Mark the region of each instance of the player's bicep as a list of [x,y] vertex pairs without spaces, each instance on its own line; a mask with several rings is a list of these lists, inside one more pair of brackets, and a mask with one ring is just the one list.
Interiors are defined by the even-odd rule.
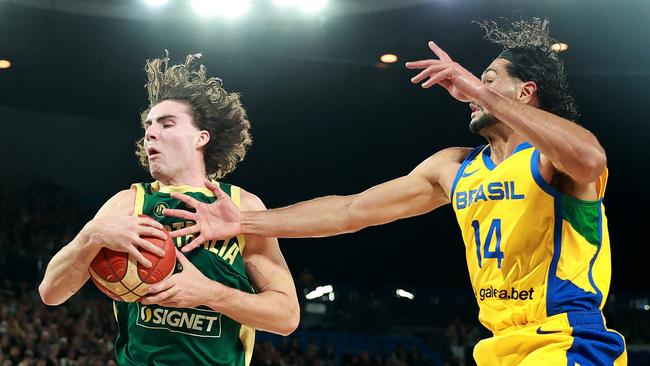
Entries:
[[277,239],[259,236],[247,235],[245,239],[246,243],[243,254],[246,270],[256,291],[258,292],[273,291],[282,293],[292,298],[295,298],[295,287],[287,264],[280,250]]

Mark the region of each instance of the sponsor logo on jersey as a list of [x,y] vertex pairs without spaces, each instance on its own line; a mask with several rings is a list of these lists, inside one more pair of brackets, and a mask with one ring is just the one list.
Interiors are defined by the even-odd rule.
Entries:
[[490,287],[480,288],[478,292],[475,291],[475,297],[481,301],[489,299],[512,300],[533,300],[534,290],[532,287],[527,290],[519,290],[512,287],[509,289],[499,289],[489,286]]
[[154,206],[153,211],[154,216],[155,216],[159,218],[163,218],[165,217],[163,214],[163,210],[169,208],[169,206],[164,202],[159,202]]
[[516,188],[515,181],[505,181],[503,182],[490,182],[479,185],[478,188],[465,191],[459,191],[455,193],[455,203],[458,210],[466,208],[475,203],[482,201],[513,200],[521,200],[525,199],[525,195],[516,192]]
[[136,323],[139,326],[150,329],[163,329],[168,331],[201,337],[219,338],[221,335],[221,313],[208,309],[186,308],[169,308],[156,305],[143,305],[137,302],[138,308],[138,317]]

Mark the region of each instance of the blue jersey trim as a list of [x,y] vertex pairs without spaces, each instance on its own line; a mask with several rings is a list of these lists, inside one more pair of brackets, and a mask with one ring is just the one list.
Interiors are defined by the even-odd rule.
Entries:
[[496,166],[493,162],[490,157],[490,153],[491,151],[490,146],[488,146],[483,150],[482,154],[482,158],[485,165],[489,170],[493,170]]
[[551,261],[548,276],[546,306],[547,316],[557,315],[559,311],[556,306],[555,297],[559,280],[556,276],[557,269],[561,253],[562,241],[562,224],[563,220],[562,213],[562,201],[558,195],[554,195],[554,244],[553,257]]
[[[491,150],[490,146],[488,146],[483,150],[482,154],[482,158],[484,163],[489,170],[493,170],[496,166],[492,160],[490,156],[491,152]],[[513,151],[508,157],[513,155],[520,151],[524,150],[533,146],[528,142],[524,142],[518,145],[517,145]]]
[[531,171],[534,179],[538,186],[548,194],[552,196],[557,200],[560,198],[560,194],[557,190],[544,180],[539,170],[539,156],[540,154],[538,150],[535,150],[531,157]]
[[468,154],[459,168],[457,172],[450,191],[450,201],[453,206],[454,198],[453,200],[455,190],[458,183],[467,165],[472,161],[485,145],[483,145],[475,148]]

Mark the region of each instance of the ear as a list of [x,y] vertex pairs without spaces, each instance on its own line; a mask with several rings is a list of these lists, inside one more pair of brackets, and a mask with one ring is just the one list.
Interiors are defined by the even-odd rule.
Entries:
[[197,138],[197,148],[203,148],[210,140],[210,133],[206,130],[200,130],[198,135]]
[[537,97],[537,86],[535,82],[531,81],[520,83],[519,88],[518,99],[522,102],[527,104],[536,103]]

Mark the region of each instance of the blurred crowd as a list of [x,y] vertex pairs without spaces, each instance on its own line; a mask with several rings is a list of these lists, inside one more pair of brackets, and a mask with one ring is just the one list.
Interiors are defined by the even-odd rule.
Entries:
[[63,306],[49,307],[42,304],[33,283],[22,282],[18,283],[4,279],[0,293],[0,366],[18,365],[23,366],[37,365],[42,366],[56,365],[65,366],[92,366],[114,365],[113,346],[116,327],[110,302],[102,298],[94,298],[74,297]]
[[338,365],[345,366],[418,366],[431,365],[417,348],[412,348],[408,352],[399,346],[387,355],[371,354],[366,351],[355,352],[351,351],[345,353],[338,358],[335,354],[334,349],[328,345],[321,345],[311,342],[303,347],[297,339],[284,338],[281,344],[276,346],[270,341],[256,343],[251,366],[334,366]]

